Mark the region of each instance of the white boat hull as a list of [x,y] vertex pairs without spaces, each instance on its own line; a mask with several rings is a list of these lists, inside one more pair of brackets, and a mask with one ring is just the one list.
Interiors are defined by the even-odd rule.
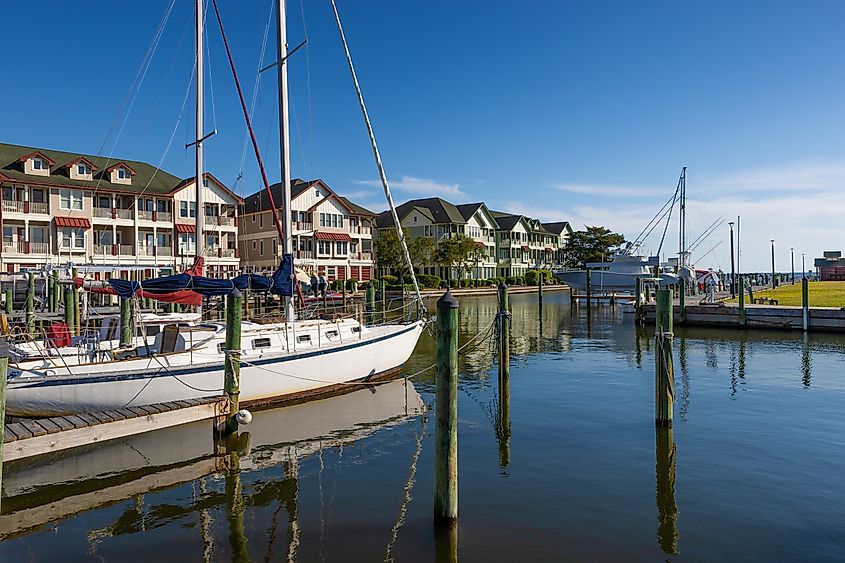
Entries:
[[[69,376],[66,369],[53,370],[55,374],[31,376],[25,372],[10,379],[7,388],[6,413],[13,416],[58,416],[83,412],[95,412],[181,400],[222,395],[225,367],[217,354],[194,353],[190,359],[187,351],[174,355],[154,356],[122,361],[71,367]],[[341,384],[383,377],[399,370],[410,356],[424,327],[423,320],[407,324],[368,328],[365,337],[334,343],[317,348],[267,355],[243,353],[240,375],[240,400],[242,404],[282,401],[326,392]],[[215,360],[204,363],[203,358]]]

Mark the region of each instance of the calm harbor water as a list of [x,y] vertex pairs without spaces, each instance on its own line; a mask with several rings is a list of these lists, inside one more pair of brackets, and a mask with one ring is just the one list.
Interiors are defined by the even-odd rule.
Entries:
[[[542,316],[534,295],[512,295],[513,321],[509,422],[500,418],[495,357],[488,338],[461,353],[459,412],[460,522],[454,536],[435,536],[432,523],[434,421],[423,406],[433,406],[433,372],[319,402],[258,413],[239,439],[240,455],[214,451],[209,423],[158,432],[48,459],[6,464],[0,520],[0,561],[285,561],[449,561],[452,539],[462,561],[772,561],[845,561],[845,340],[840,336],[675,328],[676,397],[674,430],[658,432],[654,427],[654,355],[652,330],[635,328],[632,317],[609,305],[571,310],[565,294],[546,293]],[[461,343],[490,328],[496,311],[495,298],[465,298],[461,300]],[[434,342],[426,335],[405,370],[412,375],[433,364]]]

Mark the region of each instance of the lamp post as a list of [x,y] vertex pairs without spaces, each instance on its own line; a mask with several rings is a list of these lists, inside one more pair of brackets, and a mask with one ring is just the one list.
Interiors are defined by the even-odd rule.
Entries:
[[772,289],[775,289],[776,285],[775,261],[775,252],[774,239],[770,239],[771,247],[772,271]]
[[733,228],[734,222],[729,222],[730,230],[730,241],[731,263],[731,279],[730,286],[731,298],[736,298],[736,276],[735,272],[734,249],[734,233]]
[[805,257],[804,253],[801,254],[802,264],[802,279],[806,278]]
[[791,256],[791,273],[792,285],[796,284],[795,283],[794,261],[794,248],[792,247],[790,248]]

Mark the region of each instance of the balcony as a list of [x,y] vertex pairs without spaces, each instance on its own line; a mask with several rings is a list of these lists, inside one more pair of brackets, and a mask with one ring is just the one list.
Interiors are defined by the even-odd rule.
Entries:
[[309,231],[313,230],[313,223],[309,222],[293,221],[292,224],[292,230],[297,231]]
[[59,248],[59,253],[85,253],[86,249],[83,245],[82,247],[76,246],[71,247],[70,245],[62,244]]
[[205,225],[228,226],[235,226],[235,217],[229,216],[205,216]]
[[156,213],[158,222],[172,222],[173,218],[173,216],[171,212],[162,212],[160,211]]
[[132,209],[114,209],[114,217],[117,219],[124,219],[133,220],[133,213]]
[[222,258],[236,258],[237,254],[236,249],[220,249],[220,252],[219,257]]
[[365,251],[363,252],[356,252],[350,253],[350,259],[355,260],[362,260],[367,261],[372,260],[372,252]]
[[50,251],[50,244],[46,242],[30,242],[28,243],[23,243],[29,245],[29,253],[34,254],[48,254]]
[[138,213],[138,220],[153,221],[155,220],[155,211],[139,210]]
[[112,218],[112,209],[108,208],[94,207],[93,210],[93,218]]
[[139,244],[137,248],[138,256],[155,256],[156,254],[155,247],[142,244]]
[[3,203],[2,208],[4,212],[17,212],[24,213],[24,202],[20,201],[5,201],[4,199]]
[[309,260],[314,258],[314,252],[306,250],[299,250],[293,252],[296,259],[307,259]]
[[19,241],[17,242],[4,242],[2,245],[2,252],[5,254],[48,254],[50,251],[50,247],[49,243],[41,242],[31,242]]
[[372,227],[367,226],[356,225],[358,226],[349,226],[349,232],[353,234],[371,235]]
[[168,245],[169,246],[158,246],[155,251],[157,256],[163,256],[170,257],[173,255],[173,251],[172,247]]
[[49,214],[49,205],[45,202],[29,202],[30,209],[30,213],[35,214]]

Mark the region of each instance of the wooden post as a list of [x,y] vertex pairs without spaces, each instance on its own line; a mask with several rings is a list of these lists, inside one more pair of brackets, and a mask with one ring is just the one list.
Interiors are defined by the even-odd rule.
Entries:
[[386,283],[384,280],[380,280],[379,284],[380,292],[380,297],[382,305],[382,310],[386,312]]
[[120,298],[120,320],[121,324],[120,337],[120,346],[122,347],[129,346],[132,342],[131,315],[131,307],[130,302],[131,298]]
[[73,290],[70,286],[66,286],[65,291],[65,322],[68,327],[68,331],[72,337],[75,333],[75,328],[74,309],[72,305],[73,301]]
[[739,290],[738,294],[739,308],[739,323],[742,327],[746,326],[745,298],[745,281],[742,275],[738,275],[738,286]]
[[237,432],[238,424],[236,416],[239,410],[240,363],[242,312],[242,305],[243,295],[239,290],[234,290],[228,295],[226,330],[226,358],[224,366],[224,392],[228,400],[228,413],[225,421],[219,429],[220,434],[224,436]]
[[346,284],[346,280],[342,280],[341,282],[342,290],[342,304],[344,312],[345,312],[347,304]]
[[81,322],[79,293],[79,289],[76,284],[75,281],[78,275],[77,268],[72,268],[72,288],[74,317],[74,334],[77,336],[81,336]]
[[679,284],[679,323],[686,323],[685,297],[686,293],[686,284],[682,279]]
[[[0,357],[0,437],[4,435],[5,407],[5,399],[7,379],[8,357]],[[3,455],[3,440],[1,437],[0,440],[0,490],[2,490]]]
[[14,293],[12,288],[7,288],[5,291],[5,311],[7,315],[12,315],[13,313],[14,297]]
[[802,279],[802,323],[803,331],[806,332],[809,330],[809,293],[808,280],[805,276]]
[[638,276],[635,281],[635,322],[641,322],[642,318],[642,279]]
[[454,521],[458,515],[458,466],[457,430],[458,356],[458,343],[459,305],[457,299],[448,291],[437,301],[436,385],[435,474],[434,523]]
[[655,422],[658,427],[671,427],[673,415],[674,387],[673,359],[672,352],[673,327],[672,322],[672,308],[673,298],[671,289],[657,289],[656,306],[655,355],[656,359],[655,386],[656,393],[655,414]]
[[498,311],[499,343],[499,377],[500,381],[509,379],[510,340],[509,336],[510,332],[510,321],[508,295],[508,288],[506,284],[502,283],[498,289]]
[[35,332],[35,317],[34,308],[35,286],[35,280],[34,273],[28,273],[27,280],[26,307],[26,325],[27,333],[32,336]]
[[586,282],[586,304],[589,310],[591,304],[591,271],[588,269],[585,270]]

